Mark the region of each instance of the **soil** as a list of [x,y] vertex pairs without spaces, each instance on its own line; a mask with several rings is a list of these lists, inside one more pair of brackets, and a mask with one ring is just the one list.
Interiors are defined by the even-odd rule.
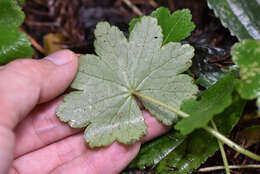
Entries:
[[[41,58],[45,56],[43,53],[43,36],[49,33],[60,33],[64,38],[61,44],[62,48],[68,48],[80,54],[94,53],[93,43],[94,37],[93,32],[97,23],[101,21],[107,21],[113,25],[118,26],[128,36],[128,24],[132,18],[138,17],[138,13],[120,0],[25,0],[23,7],[26,14],[25,24],[22,27],[26,32],[34,41],[34,45],[36,52],[34,58]],[[217,56],[211,56],[206,63],[214,69],[221,68],[232,65],[232,61],[230,58],[230,50],[232,46],[237,40],[235,37],[231,36],[229,31],[221,25],[219,19],[215,17],[213,12],[207,6],[206,0],[146,0],[130,0],[140,10],[142,14],[148,15],[159,6],[164,6],[168,8],[173,12],[179,9],[185,8],[189,8],[193,16],[193,20],[197,27],[186,41],[194,45],[202,45],[215,50],[219,50],[222,52]],[[229,148],[225,147],[230,165],[253,164],[258,163],[238,154]],[[207,161],[202,167],[223,165],[221,156],[218,151],[214,156]],[[243,173],[260,173],[260,170],[246,170],[232,171],[236,174]],[[256,111],[254,104],[248,104],[246,112],[253,113]],[[260,152],[259,144],[250,147],[250,151]],[[231,137],[235,137],[236,133],[242,128],[238,125],[232,133]],[[128,173],[149,173],[152,171],[138,171],[136,170]],[[215,173],[225,173],[224,171],[220,171]]]

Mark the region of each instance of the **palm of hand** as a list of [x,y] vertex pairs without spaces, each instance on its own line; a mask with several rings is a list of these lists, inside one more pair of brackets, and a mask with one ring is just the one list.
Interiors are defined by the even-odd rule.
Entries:
[[[22,121],[15,131],[17,139],[15,154],[15,160],[12,166],[13,173],[29,174],[32,173],[42,174],[49,173],[105,173],[118,173],[135,157],[139,150],[141,143],[137,143],[132,146],[127,146],[117,143],[115,143],[108,147],[103,148],[91,149],[88,147],[83,138],[81,129],[73,129],[63,123],[61,123],[55,114],[55,110],[58,104],[61,100],[61,97],[51,102],[38,106],[32,112],[24,121]],[[142,139],[142,142],[147,141],[161,134],[167,130],[164,126],[157,121],[154,117],[150,116],[148,112],[143,111],[148,127],[148,135]]]

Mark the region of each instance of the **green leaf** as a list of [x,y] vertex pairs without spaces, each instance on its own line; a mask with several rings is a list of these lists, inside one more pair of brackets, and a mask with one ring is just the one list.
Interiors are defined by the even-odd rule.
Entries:
[[29,40],[26,35],[22,32],[16,29],[12,29],[0,28],[0,65],[6,64],[6,63],[11,61],[17,58],[26,58],[31,57],[33,53],[33,49],[31,48],[31,44]]
[[233,74],[229,74],[224,77],[225,78],[220,79],[217,83],[208,89],[201,95],[201,99],[198,101],[192,99],[185,101],[182,105],[182,110],[190,115],[189,117],[183,119],[176,124],[175,129],[180,130],[182,134],[186,135],[198,128],[201,128],[206,126],[210,120],[212,120],[213,116],[222,112],[227,107],[232,103],[232,94],[234,87],[234,78]]
[[[96,52],[98,56],[88,54],[79,58],[79,71],[71,87],[80,91],[72,92],[64,98],[64,102],[57,108],[57,114],[62,121],[67,122],[73,127],[83,127],[88,126],[85,131],[85,139],[91,147],[102,146],[108,145],[116,141],[123,143],[130,144],[138,140],[146,134],[146,127],[144,119],[133,94],[136,91],[152,97],[172,106],[179,109],[182,101],[190,98],[194,98],[198,90],[193,83],[193,79],[187,75],[180,74],[188,69],[191,64],[191,60],[194,50],[190,45],[177,43],[170,43],[162,47],[162,40],[163,36],[160,28],[157,24],[157,19],[150,17],[143,17],[140,23],[137,23],[131,33],[128,41],[120,30],[116,27],[111,27],[108,23],[104,22],[98,24],[95,31],[96,40],[94,44]],[[161,121],[165,124],[169,125],[178,119],[176,115],[163,108],[144,102],[144,106]]]
[[[158,23],[162,29],[163,33],[163,45],[164,45],[170,42],[178,42],[188,37],[193,30],[194,30],[195,26],[193,22],[191,22],[192,17],[189,9],[178,10],[171,14],[168,8],[162,7],[161,7],[154,11],[151,15],[151,16],[157,18],[158,22]],[[140,21],[142,17],[140,17],[132,20],[130,23],[129,31],[132,31],[133,28],[136,23]]]
[[177,42],[182,40],[188,37],[193,30],[194,30],[195,26],[193,22],[191,22],[192,16],[189,9],[184,9],[175,11],[171,16],[171,14],[168,8],[160,7],[162,8],[159,8],[150,15],[158,19],[158,24],[162,27],[164,39],[163,44],[167,44],[169,42]]
[[[137,23],[142,21],[140,20],[144,17],[143,16],[139,16],[141,17],[134,18],[130,21],[129,26],[129,30],[128,28],[129,32],[130,34],[134,28],[136,24]],[[157,20],[158,20],[158,19],[157,18]]]
[[208,0],[208,6],[214,10],[216,16],[219,17],[223,25],[228,28],[231,32],[233,34],[240,40],[253,38],[252,39],[260,40],[260,12],[259,7],[260,9],[259,1],[257,0],[250,0],[245,2],[244,0]]
[[242,42],[238,43],[235,44],[233,48],[232,53],[234,63],[240,67],[240,79],[236,85],[237,89],[242,98],[247,99],[253,99],[258,98],[257,103],[259,106],[260,90],[260,41],[254,40],[243,40]]
[[31,48],[31,44],[29,40],[26,35],[22,32],[18,30],[18,28],[23,22],[25,16],[18,4],[16,0],[0,0],[0,65],[3,65],[15,59],[20,58],[26,58],[31,57],[33,53],[33,49]]
[[21,9],[17,4],[17,1],[13,0],[0,0],[0,28],[18,28],[23,22],[25,16]]
[[175,131],[172,131],[166,135],[163,136],[156,139],[151,142],[144,144],[135,159],[131,162],[130,167],[131,168],[137,167],[140,169],[145,169],[146,167],[150,167],[154,166],[164,158],[177,147],[181,144],[182,144],[185,138],[186,137],[180,134]]
[[[201,129],[195,131],[187,137],[185,141],[176,148],[166,157],[159,163],[156,169],[155,173],[162,174],[183,174],[190,173],[197,168],[216,152],[219,148],[218,144],[216,139],[205,131]],[[232,105],[226,108],[224,112],[220,114],[215,116],[215,122],[217,126],[219,131],[223,134],[228,135],[241,116],[244,109],[245,103],[237,94],[234,94]]]
[[195,49],[195,55],[192,60],[192,65],[190,69],[192,73],[193,74],[194,74],[197,80],[196,79],[196,84],[198,84],[202,86],[207,89],[211,86],[215,84],[217,81],[225,76],[225,74],[229,73],[229,71],[225,69],[220,68],[214,64],[210,63],[210,60],[214,59],[217,57],[223,57],[227,55],[228,53],[223,49],[218,47],[214,47],[207,44],[202,44],[194,42],[193,45]]

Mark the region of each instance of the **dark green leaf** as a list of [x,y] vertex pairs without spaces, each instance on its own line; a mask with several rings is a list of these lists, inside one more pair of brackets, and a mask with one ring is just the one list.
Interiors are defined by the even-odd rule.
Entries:
[[[156,174],[183,174],[190,173],[197,168],[216,152],[219,148],[217,141],[215,138],[203,130],[199,129],[194,132],[188,136],[188,138],[166,157],[159,163],[156,169]],[[215,116],[215,122],[220,132],[227,136],[239,119],[244,109],[245,101],[241,100],[237,94],[234,94],[232,105],[227,108],[224,112],[220,114]]]
[[17,58],[28,58],[32,56],[33,52],[33,50],[30,45],[31,45],[29,40],[26,35],[22,32],[16,29],[12,29],[0,28],[0,65],[6,64],[6,63],[11,61]]
[[[171,42],[178,42],[188,37],[193,30],[194,30],[195,26],[193,22],[191,22],[192,17],[189,9],[178,10],[171,14],[168,8],[161,7],[154,11],[151,15],[151,16],[157,18],[158,22],[158,23],[161,27],[163,32],[163,45],[168,43]],[[142,17],[138,17],[140,18],[133,19],[130,23],[129,31],[131,31],[137,22],[141,22],[140,21]]]
[[201,128],[206,126],[210,120],[212,120],[213,116],[222,112],[227,107],[232,103],[232,94],[234,87],[234,78],[233,74],[227,74],[224,78],[220,79],[217,83],[208,89],[201,95],[201,99],[198,101],[192,99],[185,101],[182,105],[182,110],[190,115],[189,117],[183,119],[177,123],[175,127],[176,129],[181,131],[181,133],[185,135],[190,133],[196,129]]
[[220,79],[224,77],[229,71],[227,70],[222,69],[215,65],[209,62],[211,61],[211,60],[219,57],[221,58],[227,55],[227,52],[223,49],[218,47],[214,47],[207,44],[203,44],[193,43],[192,45],[194,46],[195,50],[195,55],[192,60],[192,65],[190,69],[191,71],[195,76],[197,78],[196,83],[199,84],[207,89],[208,88],[213,85]]
[[31,45],[29,40],[26,35],[22,32],[18,30],[18,28],[23,22],[25,16],[18,4],[19,3],[15,0],[0,0],[0,65],[3,65],[15,59],[20,58],[31,57],[33,53],[33,50],[30,45]]
[[171,131],[171,132],[150,142],[143,145],[136,158],[131,162],[130,167],[138,167],[139,169],[143,169],[147,167],[151,167],[156,165],[159,162],[177,147],[182,143],[185,138],[185,136],[179,134],[174,131]]
[[258,0],[249,0],[245,2],[244,0],[208,0],[208,4],[214,11],[217,17],[219,17],[222,22],[222,24],[230,30],[232,34],[233,34],[239,38],[240,40],[253,38],[254,39],[260,40],[260,7],[259,3],[260,4]]
[[18,28],[23,22],[25,16],[21,9],[17,4],[17,1],[15,0],[0,0],[0,29],[4,27],[5,28]]

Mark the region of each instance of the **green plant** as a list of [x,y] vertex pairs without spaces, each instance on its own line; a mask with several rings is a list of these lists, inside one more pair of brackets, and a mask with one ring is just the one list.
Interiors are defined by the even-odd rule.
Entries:
[[260,13],[259,8],[260,8],[259,1],[255,0],[251,0],[246,2],[242,0],[208,0],[208,3],[209,7],[213,9],[217,17],[218,16],[221,20],[222,24],[230,30],[232,34],[236,36],[239,40],[248,39],[254,39],[259,40],[260,38],[260,26],[258,20],[259,22],[259,17]]
[[[144,168],[144,167],[158,164],[157,171],[162,173],[169,169],[168,165],[178,168],[178,172],[189,172],[195,169],[220,147],[222,150],[227,172],[229,171],[222,145],[223,142],[237,151],[260,162],[260,156],[246,150],[236,144],[220,133],[227,135],[232,129],[241,115],[245,103],[235,91],[237,79],[236,73],[229,72],[215,84],[202,93],[201,100],[196,101],[194,97],[198,90],[192,82],[192,78],[185,74],[180,74],[187,70],[191,64],[190,60],[193,55],[193,50],[191,46],[174,43],[188,36],[194,27],[188,10],[181,10],[170,16],[168,9],[160,8],[149,17],[141,17],[133,20],[130,24],[130,36],[128,41],[116,27],[112,27],[107,23],[99,23],[95,32],[96,39],[95,46],[97,55],[86,55],[80,57],[80,66],[78,74],[71,87],[77,90],[67,95],[62,104],[58,107],[57,114],[61,120],[67,122],[73,127],[87,127],[85,131],[85,139],[91,147],[103,146],[108,145],[116,141],[123,143],[130,144],[140,139],[146,132],[146,127],[134,97],[139,98],[147,110],[156,116],[158,120],[167,125],[178,122],[175,127],[184,135],[179,143],[173,143],[168,139],[164,137],[153,142],[143,149],[148,153],[142,152],[131,165]],[[177,25],[179,20],[183,19],[179,26],[183,28],[183,33],[171,32],[166,24],[165,19],[170,20],[169,25]],[[155,146],[166,142],[166,146],[159,146],[157,153],[164,157],[158,160],[157,154],[149,155],[149,151]],[[212,128],[209,123],[214,117],[214,122]],[[175,116],[183,117],[182,121]],[[194,144],[199,144],[199,147],[194,147]],[[188,149],[189,155],[184,155]],[[175,131],[169,134],[176,135]],[[214,137],[220,141],[218,143]]]
[[[246,101],[256,99],[260,108],[259,82],[260,58],[260,42],[252,39],[259,39],[260,28],[258,22],[259,6],[256,0],[249,1],[246,5],[240,0],[208,0],[208,4],[220,18],[222,22],[241,42],[234,45],[232,51],[233,61],[240,68],[233,71],[227,70],[212,83],[205,82],[205,78],[198,79],[197,83],[201,84],[208,89],[199,92],[188,69],[191,65],[191,60],[194,54],[194,48],[187,44],[177,43],[188,37],[195,27],[191,20],[190,11],[186,9],[177,11],[173,14],[166,8],[160,8],[153,12],[150,17],[140,17],[132,20],[129,25],[130,36],[127,40],[121,31],[105,22],[98,24],[95,33],[96,38],[95,45],[97,55],[87,55],[79,57],[80,65],[78,74],[71,87],[77,90],[72,92],[65,97],[64,102],[58,107],[57,114],[61,120],[67,122],[73,127],[87,127],[85,131],[85,138],[91,147],[105,146],[117,141],[128,144],[132,144],[146,134],[146,126],[140,110],[135,99],[139,98],[147,110],[154,114],[158,120],[167,125],[175,124],[169,133],[144,145],[138,155],[129,167],[136,167],[140,168],[155,167],[156,173],[189,173],[196,169],[220,148],[227,173],[230,173],[229,168],[222,145],[224,143],[236,150],[258,161],[260,160],[259,156],[244,149],[225,137],[229,134],[242,115]],[[0,0],[0,66],[18,58],[31,57],[33,53],[29,39],[19,28],[25,17],[19,5],[23,3],[23,0]],[[249,166],[231,166],[236,168],[251,167]]]
[[[0,3],[0,65],[3,65],[15,59],[20,58],[27,58],[31,57],[33,53],[33,49],[31,48],[31,44],[26,34],[19,30],[18,28],[23,22],[25,16],[18,4],[19,3],[15,0],[1,0]],[[18,2],[22,3],[22,0]]]

